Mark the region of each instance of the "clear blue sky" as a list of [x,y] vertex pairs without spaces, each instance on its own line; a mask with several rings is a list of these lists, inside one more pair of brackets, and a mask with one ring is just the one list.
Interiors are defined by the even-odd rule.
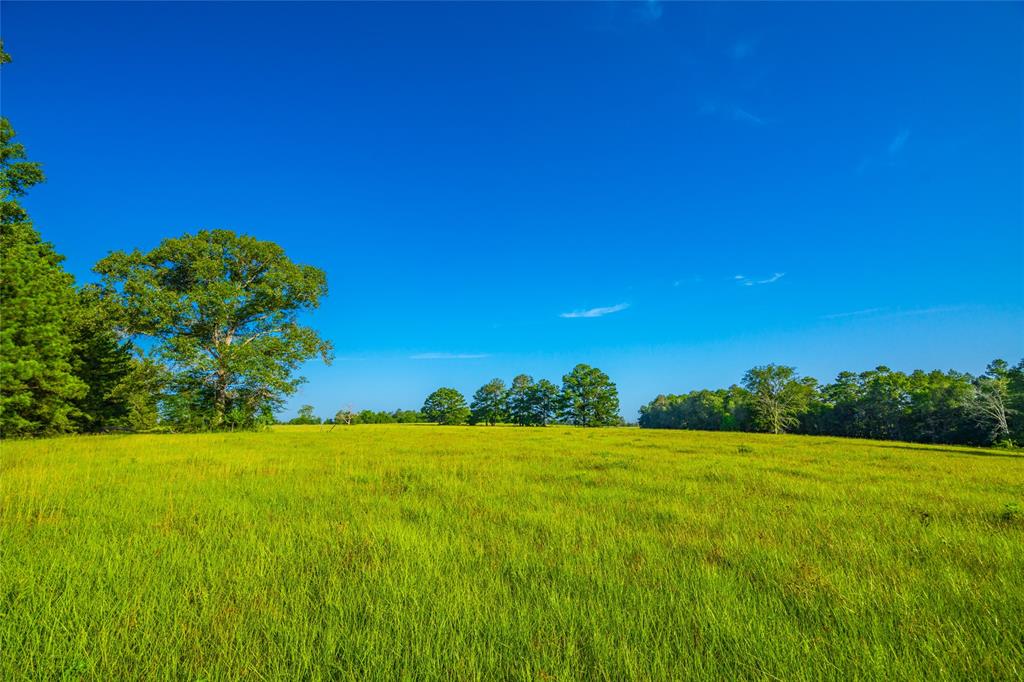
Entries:
[[334,365],[308,364],[308,383],[289,405],[311,402],[324,417],[340,408],[417,408],[431,389],[450,384],[469,394],[488,379],[525,373],[557,380],[578,361],[598,365],[618,383],[626,418],[658,393],[729,385],[754,364],[786,363],[825,381],[841,370],[951,368],[979,372],[994,357],[1018,360],[1024,348],[1024,4],[205,4],[51,4],[6,2],[2,6],[2,32],[14,62],[4,68],[2,106],[34,158],[44,162],[49,180],[26,201],[39,230],[61,250],[80,282],[109,250],[154,247],[160,239],[200,228],[227,228],[280,242],[294,259],[326,269],[332,293],[309,321],[337,346]]

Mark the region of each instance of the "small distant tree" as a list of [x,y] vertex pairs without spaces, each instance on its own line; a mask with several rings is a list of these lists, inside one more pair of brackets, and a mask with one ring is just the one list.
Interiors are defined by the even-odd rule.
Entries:
[[393,418],[396,423],[415,423],[424,421],[423,415],[419,411],[413,410],[407,410],[397,409],[392,414]]
[[621,423],[621,418],[618,414],[619,404],[616,386],[603,371],[585,364],[578,364],[570,373],[563,376],[563,383],[560,399],[560,413],[563,420],[574,425],[588,427],[615,425]]
[[351,425],[355,416],[351,407],[351,406],[337,411],[334,420],[334,425],[342,424],[347,425]]
[[744,386],[750,393],[750,402],[756,425],[762,430],[777,434],[782,433],[798,424],[800,414],[805,411],[815,390],[816,382],[812,379],[801,380],[793,367],[771,364],[753,368],[746,373],[743,379]]
[[314,411],[315,408],[311,405],[302,405],[299,410],[297,416],[288,422],[294,425],[317,425],[321,424],[321,419],[315,416]]
[[470,410],[466,404],[464,396],[454,388],[442,387],[430,394],[425,401],[422,410],[423,417],[429,421],[444,425],[452,425],[465,424],[470,416]]
[[492,425],[505,420],[507,412],[507,393],[505,385],[501,379],[495,378],[476,391],[471,404],[471,418],[473,423],[484,423]]
[[986,374],[976,379],[974,383],[974,394],[968,404],[968,411],[974,419],[990,436],[992,441],[997,442],[1010,438],[1010,420],[1015,411],[1009,406],[1010,398],[1010,368],[1004,360],[996,360],[987,367]]

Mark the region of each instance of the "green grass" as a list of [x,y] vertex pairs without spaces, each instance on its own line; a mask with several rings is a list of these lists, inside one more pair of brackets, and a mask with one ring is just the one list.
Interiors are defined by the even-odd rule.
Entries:
[[266,433],[86,437],[1,443],[0,456],[0,679],[301,679],[340,678],[477,679],[963,679],[1020,679],[1024,674],[1024,458],[1005,452],[820,438],[611,429],[360,426],[325,431],[297,426]]

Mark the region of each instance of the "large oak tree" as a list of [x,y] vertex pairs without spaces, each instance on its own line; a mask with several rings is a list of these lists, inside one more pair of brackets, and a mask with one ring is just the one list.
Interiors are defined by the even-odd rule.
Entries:
[[120,308],[119,324],[126,334],[143,337],[173,373],[172,394],[166,405],[171,420],[193,428],[216,428],[228,425],[246,425],[269,417],[304,379],[294,375],[301,364],[317,356],[330,363],[332,346],[312,329],[299,323],[299,314],[316,308],[327,291],[326,274],[316,267],[293,263],[278,244],[224,230],[211,230],[166,240],[151,251],[113,252],[94,267],[103,279],[104,294]]

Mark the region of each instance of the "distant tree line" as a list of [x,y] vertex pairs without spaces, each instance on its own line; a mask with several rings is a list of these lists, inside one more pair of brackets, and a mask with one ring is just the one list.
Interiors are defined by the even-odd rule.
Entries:
[[776,365],[757,366],[746,373],[741,384],[718,390],[699,390],[680,395],[660,395],[640,410],[639,426],[649,428],[782,432],[966,445],[1019,444],[1024,442],[1024,359],[1013,367],[1001,359],[991,362],[981,377],[957,371],[917,371],[907,374],[881,366],[863,373],[841,372],[833,383],[822,385],[812,377],[800,377],[793,367]]
[[439,388],[427,397],[421,412],[425,420],[447,425],[508,423],[523,426],[544,426],[551,423],[561,423],[587,427],[621,425],[617,387],[603,371],[585,364],[577,364],[571,372],[563,376],[561,388],[546,379],[536,380],[525,374],[516,375],[509,387],[499,378],[494,379],[479,387],[468,406],[464,397],[458,390],[448,387]]
[[318,425],[322,424],[337,425],[418,423],[427,421],[420,412],[413,410],[375,411],[367,409],[356,412],[348,409],[339,410],[333,418],[322,419],[315,416],[313,405],[302,405],[296,417],[286,423],[293,425]]
[[290,420],[288,424],[368,424],[429,422],[444,425],[512,424],[522,426],[542,426],[557,423],[586,427],[615,426],[624,424],[620,415],[617,387],[603,371],[585,364],[579,364],[562,377],[561,388],[547,379],[535,380],[527,374],[517,375],[508,387],[500,378],[493,379],[477,389],[468,405],[464,395],[453,387],[440,387],[427,397],[420,411],[404,411],[384,412],[339,410],[333,420],[322,421],[314,415],[314,408],[309,405],[301,406],[297,417]]

